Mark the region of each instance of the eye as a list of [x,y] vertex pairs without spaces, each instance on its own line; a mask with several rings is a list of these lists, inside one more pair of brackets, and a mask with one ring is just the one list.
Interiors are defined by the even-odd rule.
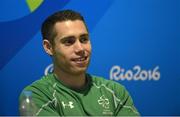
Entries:
[[87,43],[89,41],[89,37],[87,36],[82,36],[84,37],[80,37],[80,42],[83,43]]
[[76,39],[73,37],[65,37],[67,38],[63,38],[61,41],[64,45],[69,46],[74,44]]

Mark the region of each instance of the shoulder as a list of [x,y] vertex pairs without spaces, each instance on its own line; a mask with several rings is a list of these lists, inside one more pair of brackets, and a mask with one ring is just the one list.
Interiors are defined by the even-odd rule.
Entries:
[[47,75],[42,77],[38,80],[35,81],[31,84],[25,87],[22,92],[26,90],[27,91],[32,91],[33,94],[42,95],[46,95],[51,94],[52,91],[53,93],[55,81],[54,83],[53,79],[53,74],[49,74]]
[[112,90],[115,91],[121,92],[126,90],[124,86],[121,84],[112,80],[104,79],[106,78],[98,76],[92,75],[90,75],[92,80],[92,84],[97,87],[104,87]]
[[93,86],[95,86],[97,88],[101,89],[102,92],[102,90],[105,91],[110,92],[115,97],[119,103],[123,104],[128,103],[130,105],[134,104],[133,103],[131,96],[127,89],[126,89],[124,85],[123,85],[118,82],[112,81],[113,80],[108,80],[102,77],[97,76],[93,76],[91,75]]
[[50,86],[52,86],[53,82],[53,74],[49,74],[45,76],[43,76],[38,80],[34,81],[32,84],[28,85],[25,89],[33,87],[36,88],[34,87],[40,88],[44,88]]
[[91,75],[90,74],[92,81],[93,88],[94,87],[98,89],[100,89],[101,92],[109,92],[120,101],[121,100],[126,100],[131,98],[129,93],[127,89],[126,89],[124,85],[123,85],[118,82],[112,81],[113,80],[108,80],[102,77]]

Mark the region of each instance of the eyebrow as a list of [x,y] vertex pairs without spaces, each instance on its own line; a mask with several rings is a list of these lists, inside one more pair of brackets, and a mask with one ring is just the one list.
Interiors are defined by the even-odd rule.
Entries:
[[[67,36],[62,38],[61,37],[60,42],[62,39],[62,41],[67,39],[70,38],[75,38],[75,36]],[[88,37],[90,35],[87,33],[83,34],[82,34],[78,37]]]
[[76,38],[73,36],[66,36],[68,37],[64,37],[60,39],[61,44],[62,43],[66,43],[64,42],[67,41],[69,39]]
[[80,35],[80,38],[85,37],[89,37],[89,34],[84,34]]

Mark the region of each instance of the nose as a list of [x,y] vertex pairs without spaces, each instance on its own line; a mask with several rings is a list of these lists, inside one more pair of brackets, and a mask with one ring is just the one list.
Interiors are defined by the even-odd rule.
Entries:
[[82,44],[79,40],[77,41],[76,42],[74,48],[75,49],[75,53],[82,56],[83,55],[85,54],[84,49]]

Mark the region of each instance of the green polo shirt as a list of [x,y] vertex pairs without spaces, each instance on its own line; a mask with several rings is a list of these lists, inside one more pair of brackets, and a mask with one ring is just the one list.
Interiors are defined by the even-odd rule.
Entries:
[[[65,85],[53,74],[48,74],[48,75],[41,78],[25,88],[24,90],[32,91],[32,98],[37,107],[36,114],[38,116],[42,116],[46,115],[53,116],[131,116],[129,115],[139,116],[139,114],[133,103],[132,99],[126,89],[120,84],[115,82],[116,81],[107,80],[103,78],[86,74],[86,85],[80,89],[74,89]],[[21,93],[19,100],[21,101],[22,94]]]

